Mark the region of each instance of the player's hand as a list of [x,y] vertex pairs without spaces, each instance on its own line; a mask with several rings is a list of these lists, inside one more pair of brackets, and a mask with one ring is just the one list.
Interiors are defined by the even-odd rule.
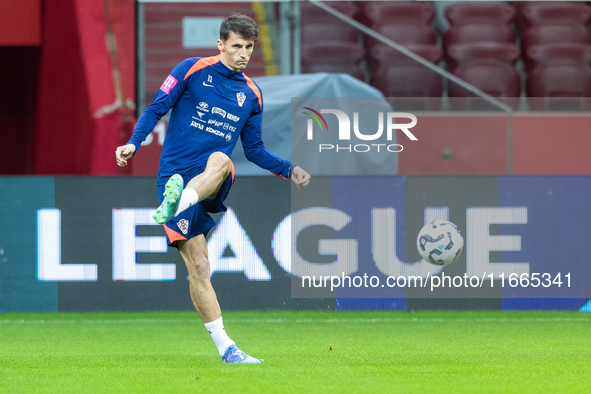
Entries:
[[311,176],[304,170],[300,167],[296,165],[292,172],[291,179],[299,189],[301,189],[307,186],[310,180]]
[[116,156],[117,164],[121,167],[123,167],[127,165],[127,160],[132,157],[135,152],[136,148],[134,144],[128,144],[123,146],[119,146],[116,150]]

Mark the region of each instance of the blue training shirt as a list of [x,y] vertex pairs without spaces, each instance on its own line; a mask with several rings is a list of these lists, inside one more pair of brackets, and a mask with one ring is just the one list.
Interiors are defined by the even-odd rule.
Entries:
[[218,56],[203,58],[196,57],[187,59],[178,64],[166,79],[152,102],[140,116],[129,143],[135,144],[137,153],[141,143],[152,131],[157,121],[172,108],[169,122],[160,160],[158,176],[158,185],[164,184],[169,177],[176,173],[183,175],[190,173],[193,169],[206,163],[212,152],[222,152],[231,157],[239,136],[247,159],[260,167],[286,179],[291,178],[291,163],[278,157],[267,150],[262,141],[262,116],[263,110],[262,95],[258,85],[240,71],[235,72],[224,65]]

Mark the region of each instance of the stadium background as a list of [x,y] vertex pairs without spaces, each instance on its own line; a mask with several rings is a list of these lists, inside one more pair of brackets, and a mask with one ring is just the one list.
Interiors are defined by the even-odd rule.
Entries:
[[[113,158],[114,148],[128,140],[138,113],[146,106],[172,67],[185,57],[214,55],[216,50],[183,41],[183,18],[220,18],[235,10],[256,18],[262,28],[262,39],[246,72],[251,78],[303,72],[345,71],[387,93],[395,83],[374,78],[382,72],[370,56],[370,40],[355,36],[364,53],[353,64],[339,65],[314,54],[315,38],[327,36],[310,25],[341,23],[314,6],[301,4],[301,63],[296,66],[297,55],[287,63],[281,41],[282,17],[293,10],[291,3],[161,3],[106,0],[102,1],[10,0],[3,7],[0,46],[3,97],[0,154],[0,200],[3,206],[17,202],[19,209],[0,216],[0,311],[192,310],[184,266],[175,251],[163,251],[161,231],[141,219],[156,203],[154,176],[165,119],[151,141],[125,170],[117,167]],[[429,143],[410,145],[399,157],[398,175],[386,183],[402,185],[407,204],[398,209],[408,218],[398,234],[399,259],[413,261],[413,237],[403,237],[403,233],[415,234],[422,222],[414,220],[426,206],[449,206],[451,220],[464,225],[468,206],[528,206],[528,230],[499,226],[496,232],[522,235],[522,255],[491,254],[491,261],[536,261],[551,254],[546,270],[580,272],[582,286],[590,280],[586,265],[587,201],[591,163],[586,149],[591,139],[587,99],[590,80],[573,73],[582,92],[572,90],[573,81],[563,77],[565,91],[551,94],[563,98],[549,99],[535,95],[528,78],[537,71],[526,64],[527,54],[507,62],[520,77],[518,102],[505,91],[501,101],[515,107],[511,115],[466,110],[468,104],[445,107],[438,98],[453,95],[445,82],[435,95],[429,86],[417,110],[427,110],[414,132]],[[577,292],[573,297],[535,297],[495,294],[495,298],[449,296],[436,299],[408,295],[398,298],[368,298],[308,299],[291,297],[289,273],[278,264],[272,244],[274,230],[290,212],[290,185],[272,177],[261,177],[242,172],[228,203],[272,280],[249,280],[243,271],[231,272],[243,246],[223,249],[213,280],[223,309],[497,309],[511,310],[530,309],[588,310],[588,296]],[[136,243],[137,264],[168,264],[144,276],[118,277],[115,272],[117,234],[150,239],[147,244]],[[334,6],[372,28],[370,2],[334,2]],[[513,4],[517,17],[508,22],[515,34],[514,43],[523,52],[528,23],[519,18],[521,5]],[[65,276],[40,277],[40,260],[51,265],[88,264],[86,268],[63,270]],[[440,182],[458,183],[453,196],[437,195],[432,202],[420,199]],[[326,204],[366,219],[372,206],[353,207],[332,198]],[[436,38],[435,47],[443,48],[445,34],[439,22],[441,11],[437,8],[430,28]],[[131,210],[138,218],[137,234],[116,217]],[[466,255],[449,270],[465,273]],[[369,240],[369,234],[342,234],[335,237]],[[451,71],[449,59],[441,55],[437,63]],[[409,78],[418,70],[403,62]],[[587,60],[575,68],[586,72],[590,68]],[[463,202],[449,202],[461,194],[469,197]],[[340,182],[358,182],[334,178],[331,190]],[[472,81],[477,84],[487,79],[481,75]],[[463,96],[457,93],[453,102],[461,102]],[[239,226],[227,227],[240,235]],[[376,194],[391,196],[390,189]],[[52,242],[45,250],[41,242]]]

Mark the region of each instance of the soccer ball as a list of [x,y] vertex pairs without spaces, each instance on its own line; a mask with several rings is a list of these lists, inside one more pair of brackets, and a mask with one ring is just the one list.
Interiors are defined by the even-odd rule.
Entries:
[[448,265],[454,262],[459,256],[463,249],[464,241],[462,236],[456,225],[449,221],[443,220],[436,220],[427,224],[420,230],[417,240],[417,247],[420,255],[428,262],[435,265],[440,266]]

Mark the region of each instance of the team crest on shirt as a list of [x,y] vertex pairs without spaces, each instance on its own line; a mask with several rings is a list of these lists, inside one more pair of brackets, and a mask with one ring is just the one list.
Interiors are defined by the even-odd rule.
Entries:
[[177,224],[177,225],[183,234],[186,235],[188,231],[189,223],[189,221],[185,219],[181,219]]
[[237,100],[240,107],[242,107],[246,99],[246,95],[242,92],[238,92],[240,93],[237,93]]

